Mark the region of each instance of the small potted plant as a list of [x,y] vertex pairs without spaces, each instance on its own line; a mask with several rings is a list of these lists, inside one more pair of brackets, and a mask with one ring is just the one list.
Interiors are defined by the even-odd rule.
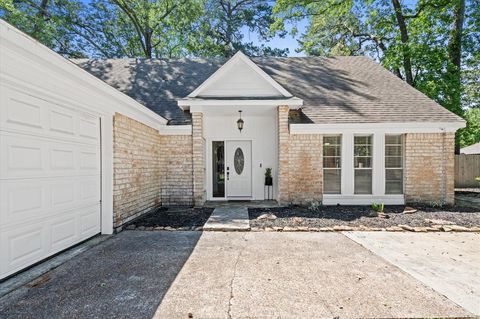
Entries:
[[273,185],[272,170],[271,168],[266,168],[265,175],[265,184],[266,186],[270,186]]

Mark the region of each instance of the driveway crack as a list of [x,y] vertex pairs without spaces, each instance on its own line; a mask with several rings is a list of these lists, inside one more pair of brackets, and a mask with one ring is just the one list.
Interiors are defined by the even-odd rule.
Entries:
[[247,240],[246,238],[247,232],[245,232],[242,237],[244,244],[242,248],[238,254],[234,265],[234,270],[232,278],[230,282],[230,294],[227,313],[228,319],[232,319],[231,309],[232,307],[232,301],[234,297],[234,282],[237,275],[237,272],[238,264],[240,260],[243,253],[247,246]]

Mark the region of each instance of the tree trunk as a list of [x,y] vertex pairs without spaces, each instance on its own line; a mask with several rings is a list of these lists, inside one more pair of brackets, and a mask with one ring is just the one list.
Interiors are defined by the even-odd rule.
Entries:
[[455,0],[453,11],[453,19],[448,46],[448,57],[449,59],[447,69],[447,79],[449,83],[448,97],[449,109],[458,114],[462,114],[461,101],[461,68],[462,46],[463,27],[465,16],[465,0]]
[[38,5],[37,21],[36,21],[34,26],[33,33],[35,36],[39,31],[40,33],[40,26],[41,22],[39,21],[45,21],[47,17],[47,9],[49,2],[49,0],[42,0],[39,6]]
[[406,28],[405,18],[402,12],[401,4],[399,0],[392,0],[392,2],[395,12],[397,22],[400,30],[401,40],[403,48],[403,65],[405,74],[405,78],[406,82],[412,86],[414,85],[410,51],[408,45],[409,45],[408,40],[409,40],[407,26]]

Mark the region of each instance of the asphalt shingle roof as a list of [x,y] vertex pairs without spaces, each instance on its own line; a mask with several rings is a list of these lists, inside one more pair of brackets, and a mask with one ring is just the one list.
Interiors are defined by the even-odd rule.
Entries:
[[[365,57],[297,57],[279,58],[251,58],[256,64],[293,95],[304,100],[304,104],[301,115],[292,116],[290,120],[297,123],[331,123],[432,122],[462,122],[461,118],[450,112],[373,61]],[[123,92],[160,115],[170,120],[170,124],[187,124],[191,122],[190,114],[181,110],[177,104],[177,100],[185,97],[227,61],[221,58],[205,59],[185,59],[142,59],[72,60],[78,65],[115,88]]]

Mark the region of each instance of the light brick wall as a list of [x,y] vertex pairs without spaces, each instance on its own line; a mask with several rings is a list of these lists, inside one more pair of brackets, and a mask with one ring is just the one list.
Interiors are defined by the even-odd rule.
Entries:
[[405,197],[407,202],[418,202],[442,204],[454,204],[454,147],[455,133],[437,133],[425,134],[416,133],[414,134],[406,134],[405,151]]
[[160,205],[161,201],[160,192],[160,164],[159,160],[160,148],[160,136],[157,130],[151,128],[139,122],[117,113],[114,117],[114,132],[113,137],[114,141],[113,154],[114,176],[113,194],[114,216],[114,227],[117,228],[126,222]]
[[322,136],[317,134],[300,134],[290,135],[288,123],[289,109],[287,106],[278,106],[278,149],[279,153],[278,184],[278,199],[281,204],[307,204],[313,201],[322,201],[323,182],[322,159]]
[[289,172],[288,185],[290,201],[294,204],[307,204],[316,201],[321,201],[323,189],[322,150],[322,135],[314,134],[296,134],[290,136],[289,143]]
[[192,135],[160,135],[158,131],[148,126],[117,113],[114,117],[114,146],[113,150],[114,178],[114,225],[117,229],[127,222],[162,205],[193,205],[193,175],[192,152]]
[[202,206],[205,201],[205,143],[204,134],[203,113],[193,112],[192,115],[192,136],[193,172],[193,192],[194,202],[195,206]]
[[161,202],[164,206],[187,205],[193,205],[193,177],[192,154],[192,135],[163,135],[160,137],[161,145],[161,149],[159,157],[160,161],[161,189]]

